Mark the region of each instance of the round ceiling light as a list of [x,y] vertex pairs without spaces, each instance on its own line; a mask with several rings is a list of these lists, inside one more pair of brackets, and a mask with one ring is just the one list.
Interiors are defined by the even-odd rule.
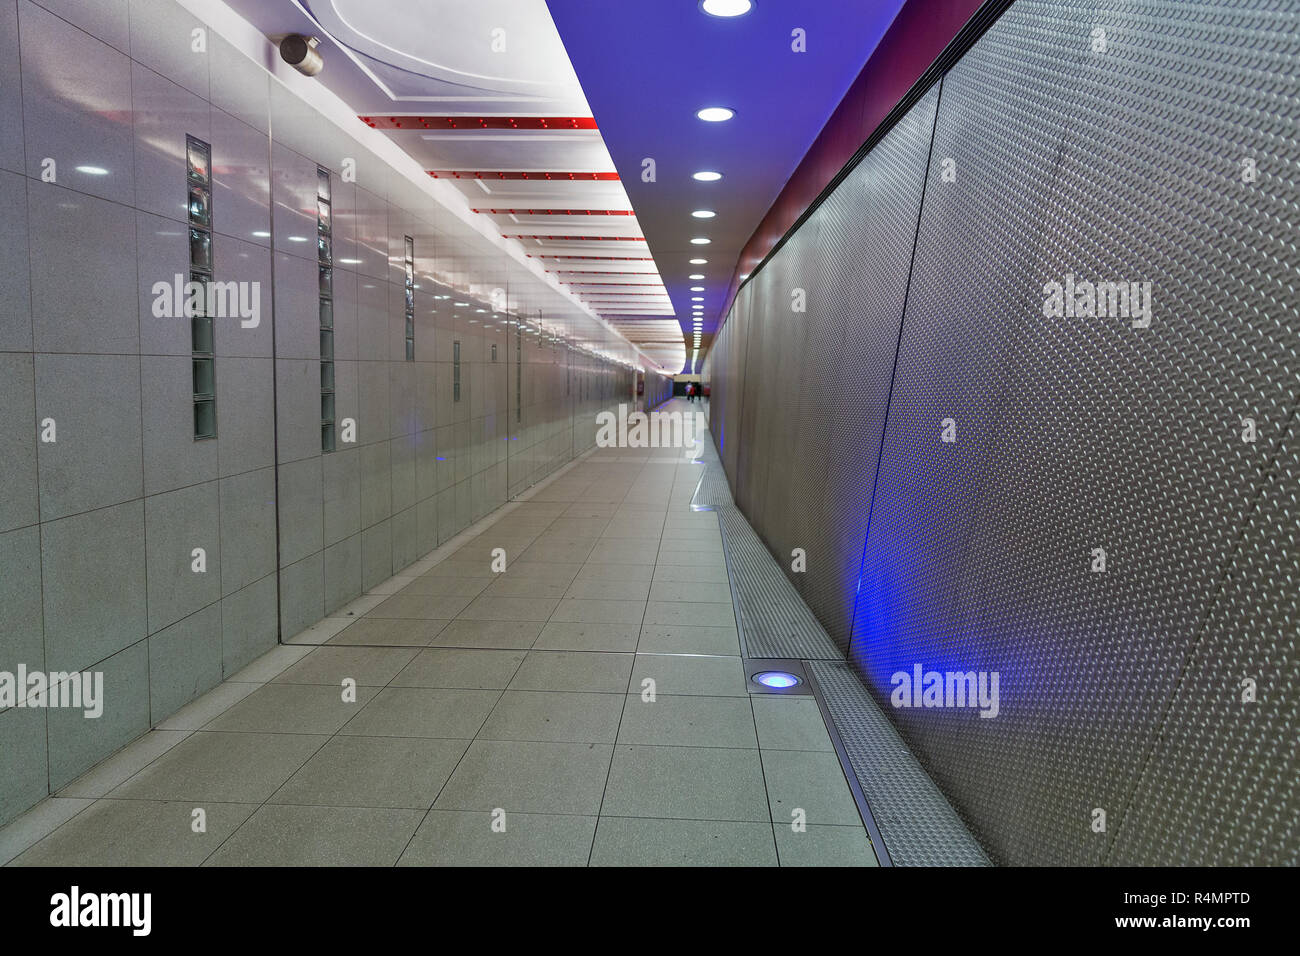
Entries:
[[707,238],[703,237],[695,237],[690,240],[692,244],[700,245],[709,244],[711,240]]
[[702,108],[696,112],[696,116],[701,120],[707,122],[723,122],[729,120],[734,117],[735,113],[732,109],[720,106]]
[[696,210],[691,213],[694,218],[705,219],[715,218],[716,213],[714,211],[702,209],[700,210]]
[[802,681],[796,676],[787,672],[777,671],[764,671],[754,674],[751,678],[754,682],[766,687],[777,689],[784,689],[798,685]]
[[752,0],[701,0],[700,7],[705,13],[715,17],[724,18],[731,18],[741,16],[751,12],[753,5]]
[[707,264],[708,260],[704,258],[693,258],[689,260],[689,264],[696,265],[700,265]]
[[716,182],[722,178],[722,173],[715,171],[703,170],[705,171],[699,171],[693,174],[693,179],[703,182]]
[[694,273],[687,276],[691,280],[703,280],[706,275],[698,273]]
[[705,288],[701,286],[692,286],[689,291],[696,292],[701,292],[705,291]]

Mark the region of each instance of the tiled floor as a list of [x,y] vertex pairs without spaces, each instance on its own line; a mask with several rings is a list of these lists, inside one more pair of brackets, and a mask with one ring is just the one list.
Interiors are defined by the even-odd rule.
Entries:
[[[114,864],[193,865],[323,864],[874,865],[875,859],[816,704],[811,698],[752,695],[747,691],[717,518],[688,508],[701,469],[676,450],[593,452],[499,516],[481,532],[441,549],[253,664],[1,832],[0,857],[13,865]],[[506,571],[493,571],[494,548],[505,550]]]

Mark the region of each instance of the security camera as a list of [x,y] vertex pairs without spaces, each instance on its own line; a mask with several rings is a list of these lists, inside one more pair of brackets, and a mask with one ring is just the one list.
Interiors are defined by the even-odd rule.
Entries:
[[306,76],[315,76],[323,69],[323,59],[316,49],[320,42],[320,38],[291,34],[282,39],[279,45],[280,55],[284,61]]

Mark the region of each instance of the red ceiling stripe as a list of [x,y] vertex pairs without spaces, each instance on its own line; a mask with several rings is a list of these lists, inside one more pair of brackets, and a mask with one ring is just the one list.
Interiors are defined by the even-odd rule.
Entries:
[[566,209],[527,209],[505,208],[492,208],[490,209],[472,209],[475,213],[496,214],[557,216],[635,216],[634,210]]
[[375,116],[361,115],[360,119],[371,127],[381,129],[474,131],[481,130],[594,130],[598,127],[593,117],[564,117],[442,116],[417,115]]
[[529,258],[564,260],[615,261],[654,261],[652,257],[634,257],[606,256],[547,254],[537,255],[527,254]]
[[602,236],[558,235],[528,234],[503,234],[503,238],[530,239],[538,239],[556,241],[628,241],[645,242],[644,237]]
[[617,181],[621,178],[617,172],[573,172],[551,171],[485,171],[463,170],[425,170],[432,178],[465,178],[513,180],[548,181]]

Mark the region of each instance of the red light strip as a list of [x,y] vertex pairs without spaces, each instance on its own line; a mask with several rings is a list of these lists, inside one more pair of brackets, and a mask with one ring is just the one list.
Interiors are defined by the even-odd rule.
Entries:
[[491,209],[472,209],[474,213],[497,214],[559,216],[632,216],[636,214],[631,210],[564,209],[526,209],[504,208],[493,208]]
[[556,241],[628,241],[647,242],[643,237],[601,236],[557,235],[525,234],[503,234],[503,238],[530,239],[538,239]]
[[598,127],[593,117],[566,117],[440,116],[418,115],[376,116],[362,116],[358,118],[373,128],[382,129],[474,131],[479,130],[594,130]]
[[621,178],[617,172],[571,172],[549,171],[484,171],[462,170],[425,170],[432,178],[464,178],[512,180],[547,181],[617,181]]
[[526,254],[530,258],[565,260],[612,261],[654,261],[652,257],[595,256],[585,255],[562,255],[550,254],[540,255]]

